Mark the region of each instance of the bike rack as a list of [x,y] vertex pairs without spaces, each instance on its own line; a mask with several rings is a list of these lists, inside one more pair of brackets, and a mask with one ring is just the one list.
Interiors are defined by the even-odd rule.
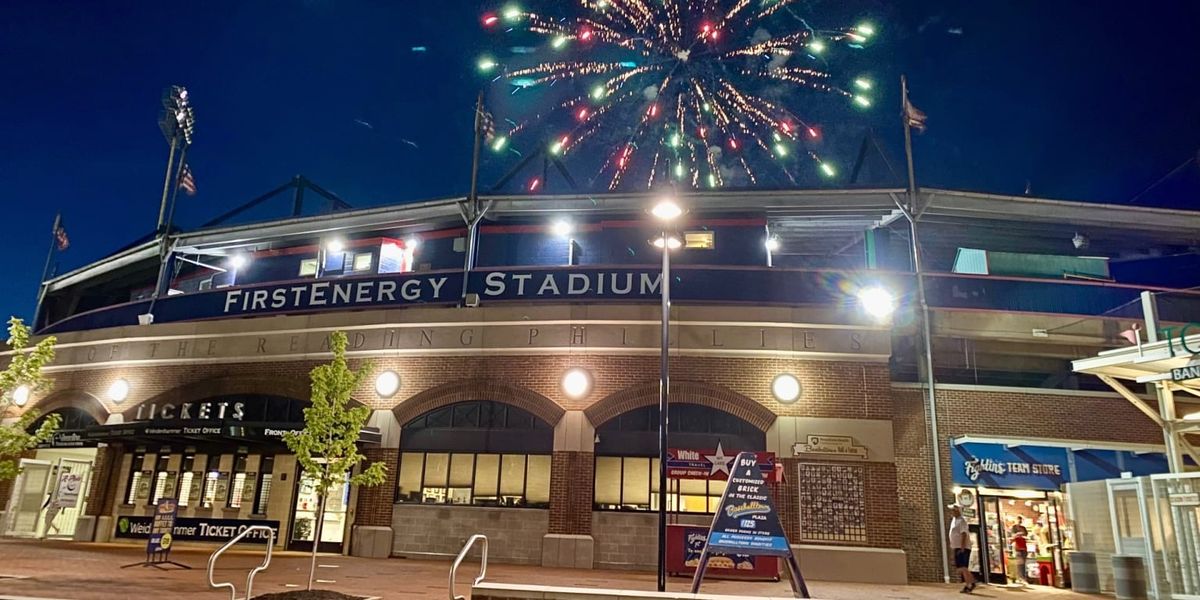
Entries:
[[217,558],[252,532],[259,531],[267,531],[268,539],[266,553],[262,564],[249,571],[246,582],[246,599],[249,600],[252,596],[252,587],[254,578],[258,573],[267,569],[270,563],[275,542],[275,529],[262,525],[255,525],[247,528],[212,554],[207,562],[207,574],[210,587],[215,589],[228,588],[231,594],[231,600],[237,600],[235,584],[228,582],[213,582],[213,572]]
[[488,541],[486,536],[481,534],[475,534],[469,538],[462,549],[457,556],[450,570],[449,579],[449,600],[465,600],[465,596],[455,595],[454,591],[456,574],[458,567],[465,557],[476,541],[482,541],[481,565],[479,574],[474,581],[475,586],[482,582],[486,574],[488,550]]

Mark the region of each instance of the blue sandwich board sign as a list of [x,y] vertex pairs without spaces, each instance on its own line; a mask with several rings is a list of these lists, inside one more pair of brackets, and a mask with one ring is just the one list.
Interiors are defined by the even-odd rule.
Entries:
[[698,593],[710,557],[713,553],[774,556],[787,558],[793,591],[796,597],[809,598],[808,590],[787,538],[760,468],[757,454],[753,452],[740,452],[734,462],[726,487],[708,533],[693,580],[692,593]]

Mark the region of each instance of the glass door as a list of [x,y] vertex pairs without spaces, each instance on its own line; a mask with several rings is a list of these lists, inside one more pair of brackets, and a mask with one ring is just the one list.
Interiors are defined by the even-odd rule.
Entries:
[[48,538],[73,539],[79,516],[84,513],[92,465],[89,461],[65,458],[59,458],[57,466],[56,475],[50,483],[51,489],[49,502],[46,506],[42,535]]
[[4,534],[9,536],[28,537],[37,537],[42,519],[42,512],[47,500],[52,477],[53,466],[49,461],[26,459],[21,459],[19,464],[22,470],[15,480],[5,515]]
[[984,530],[988,573],[986,582],[996,584],[1004,584],[1008,583],[1007,572],[1007,565],[1005,549],[1006,545],[1006,537],[1000,512],[1000,499],[996,497],[982,497],[983,508],[981,526]]
[[[292,518],[288,548],[295,550],[311,550],[317,527],[316,526],[319,510],[319,498],[314,480],[306,474],[302,474],[299,478]],[[341,484],[330,489],[326,497],[326,505],[318,552],[338,553],[342,551],[345,531],[348,517],[349,496],[351,488],[348,474]]]

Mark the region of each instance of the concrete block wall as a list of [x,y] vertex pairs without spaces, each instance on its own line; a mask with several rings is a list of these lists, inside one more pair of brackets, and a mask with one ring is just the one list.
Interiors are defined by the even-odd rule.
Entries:
[[393,554],[404,556],[440,555],[452,556],[457,554],[472,534],[485,534],[489,541],[489,559],[497,562],[527,564],[540,564],[542,559],[542,542],[549,529],[549,511],[541,509],[517,509],[435,505],[397,504],[393,506]]

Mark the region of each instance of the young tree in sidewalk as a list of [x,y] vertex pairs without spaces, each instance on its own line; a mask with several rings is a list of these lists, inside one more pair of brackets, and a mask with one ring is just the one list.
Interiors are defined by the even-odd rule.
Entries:
[[[56,339],[51,335],[43,339],[30,349],[31,330],[19,318],[13,317],[9,320],[9,335],[7,343],[11,351],[9,363],[0,373],[0,417],[6,417],[13,406],[23,405],[34,393],[49,389],[50,383],[42,373],[42,369],[54,360]],[[53,414],[46,418],[35,432],[29,434],[28,429],[40,414],[34,410],[27,410],[14,420],[0,424],[0,481],[14,479],[19,473],[19,459],[23,453],[50,439],[58,428],[61,420],[59,415]]]
[[[367,458],[359,452],[356,444],[360,432],[371,414],[367,407],[349,407],[351,395],[369,373],[369,366],[355,371],[346,362],[347,335],[337,330],[330,335],[330,347],[334,357],[331,362],[314,368],[311,372],[311,406],[304,410],[305,428],[301,431],[287,433],[284,440],[309,479],[315,483],[318,503],[308,587],[311,591],[315,572],[317,551],[321,537],[329,490],[345,482],[347,474]],[[348,479],[351,485],[374,486],[385,481],[386,465],[377,462],[362,468]]]

